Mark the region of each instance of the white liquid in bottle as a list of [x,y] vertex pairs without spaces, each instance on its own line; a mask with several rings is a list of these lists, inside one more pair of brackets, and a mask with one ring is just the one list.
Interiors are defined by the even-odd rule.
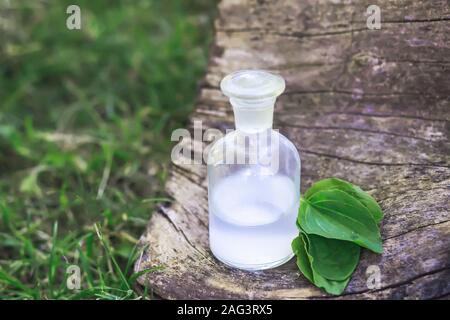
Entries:
[[[281,77],[260,70],[243,70],[227,76],[221,83],[222,90],[230,99],[235,117],[236,131],[228,134],[213,145],[208,154],[209,233],[210,247],[216,258],[230,266],[247,270],[261,270],[281,265],[293,256],[291,242],[298,234],[296,222],[300,194],[299,190],[300,180],[300,160],[298,152],[294,145],[284,136],[271,128],[276,97],[283,92],[285,85]],[[238,163],[229,163],[233,159]]]
[[298,196],[294,184],[287,176],[279,175],[260,177],[238,173],[222,180],[217,186],[211,196],[210,205],[210,246],[212,251],[217,258],[227,264],[245,269],[262,269],[281,264],[292,257],[291,243],[298,233],[296,222],[298,206]]

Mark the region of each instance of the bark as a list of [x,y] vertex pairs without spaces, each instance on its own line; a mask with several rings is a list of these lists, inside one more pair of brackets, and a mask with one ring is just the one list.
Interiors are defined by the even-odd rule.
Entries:
[[[280,73],[287,81],[287,90],[277,101],[274,126],[296,144],[302,158],[301,187],[303,193],[315,180],[334,176],[349,180],[371,193],[379,202],[385,214],[381,229],[385,251],[381,256],[364,250],[357,270],[341,299],[377,298],[414,299],[448,298],[450,293],[450,102],[450,6],[448,1],[386,0],[373,1],[357,0],[285,0],[281,1],[223,0],[220,4],[208,71],[200,89],[197,106],[189,122],[201,120],[204,128],[233,128],[232,110],[217,86],[223,76],[237,69],[260,68]],[[299,273],[294,261],[275,269],[252,273],[231,269],[218,262],[209,252],[206,167],[197,165],[173,165],[166,189],[173,202],[160,205],[151,218],[147,230],[141,239],[144,250],[134,269],[141,270],[159,265],[162,270],[146,274],[139,279],[141,284],[148,285],[162,298],[251,298],[266,299],[335,298],[314,287]],[[369,30],[366,25],[366,8],[373,2],[381,8],[382,21],[381,30]],[[369,265],[379,266],[381,273],[381,287],[370,289],[366,272]]]

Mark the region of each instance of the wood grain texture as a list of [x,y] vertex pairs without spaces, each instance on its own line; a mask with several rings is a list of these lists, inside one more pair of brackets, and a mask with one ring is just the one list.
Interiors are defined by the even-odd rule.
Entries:
[[[248,0],[223,0],[220,4],[208,71],[202,84],[196,108],[190,120],[190,126],[197,120],[202,120],[204,129],[215,128],[222,130],[233,127],[232,109],[217,87],[223,76],[238,69],[261,68],[279,72],[287,81],[287,90],[277,101],[274,126],[296,144],[302,159],[302,193],[316,180],[333,176],[348,180],[368,191],[378,200],[386,215],[381,226],[385,252],[380,256],[364,250],[358,268],[342,297],[329,296],[309,283],[298,271],[293,261],[275,269],[258,272],[247,272],[231,269],[218,262],[210,253],[208,243],[208,215],[206,169],[204,165],[173,165],[166,189],[173,202],[161,204],[151,217],[147,230],[141,239],[143,253],[135,266],[136,271],[160,265],[164,269],[142,276],[139,280],[142,285],[150,285],[157,294],[164,298],[211,299],[217,298],[304,299],[324,298],[353,299],[434,299],[448,298],[450,291],[450,62],[450,6],[448,1],[376,0],[382,11],[382,30],[367,30],[365,10],[374,1],[358,0],[284,0],[280,1]],[[366,270],[372,264],[381,269],[381,286],[375,289],[368,288]],[[195,143],[191,151],[200,153],[205,144]]]

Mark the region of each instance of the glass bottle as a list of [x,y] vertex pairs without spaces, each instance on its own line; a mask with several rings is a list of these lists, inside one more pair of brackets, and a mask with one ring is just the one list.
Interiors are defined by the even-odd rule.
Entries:
[[209,241],[212,253],[221,261],[230,266],[247,270],[261,270],[281,265],[293,256],[291,242],[298,234],[296,223],[300,194],[300,158],[297,149],[288,139],[272,128],[275,99],[285,90],[285,83],[282,77],[260,70],[241,70],[226,76],[221,82],[221,90],[229,99],[234,111],[236,129],[215,142],[208,154]]

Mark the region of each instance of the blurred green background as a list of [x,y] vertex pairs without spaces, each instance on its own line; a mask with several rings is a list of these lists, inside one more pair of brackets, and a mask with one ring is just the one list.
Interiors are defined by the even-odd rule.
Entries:
[[[136,299],[152,297],[151,288],[136,291],[132,265],[139,253],[136,244],[157,201],[165,201],[163,187],[170,160],[170,134],[173,129],[184,126],[195,101],[198,82],[206,70],[208,46],[211,40],[216,0],[133,0],[111,1],[104,0],[50,1],[29,0],[15,1],[0,0],[0,299]],[[67,30],[66,25],[66,7],[75,3],[81,8],[82,30]],[[66,286],[67,267],[71,265],[79,266],[81,271],[81,290],[71,290]]]

